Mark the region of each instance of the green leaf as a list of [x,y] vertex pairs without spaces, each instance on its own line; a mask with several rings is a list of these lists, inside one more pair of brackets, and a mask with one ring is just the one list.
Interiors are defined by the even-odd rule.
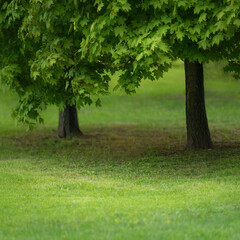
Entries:
[[198,21],[199,23],[203,23],[201,22],[206,21],[207,13],[202,13],[199,18]]
[[48,62],[48,64],[50,67],[54,65],[56,63],[56,59],[50,59]]
[[212,41],[212,45],[219,45],[219,44],[223,39],[224,41],[224,35],[223,34],[219,34],[215,36],[214,36]]
[[179,31],[176,33],[177,39],[182,40],[183,40],[184,34],[183,32]]
[[119,36],[123,37],[125,30],[126,32],[126,27],[124,26],[118,26],[114,29],[115,35],[115,36]]

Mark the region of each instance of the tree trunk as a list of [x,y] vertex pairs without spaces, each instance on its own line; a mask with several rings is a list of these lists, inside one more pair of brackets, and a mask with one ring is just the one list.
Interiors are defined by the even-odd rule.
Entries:
[[60,138],[73,137],[79,137],[83,135],[79,127],[78,121],[77,110],[75,105],[71,106],[67,104],[64,110],[59,113],[59,120],[58,131],[58,135]]
[[187,58],[184,63],[185,65],[186,92],[186,113],[187,135],[187,147],[190,149],[208,149],[213,147],[209,129],[205,106],[204,86],[203,65],[196,61],[191,63]]

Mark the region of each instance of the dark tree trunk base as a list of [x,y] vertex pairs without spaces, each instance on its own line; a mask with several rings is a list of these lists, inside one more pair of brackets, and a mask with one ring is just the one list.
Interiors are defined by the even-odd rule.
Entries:
[[213,148],[213,144],[211,139],[210,134],[206,112],[205,104],[204,87],[203,66],[198,62],[190,62],[187,58],[185,61],[186,91],[186,112],[187,134],[187,147],[190,149],[208,149]]
[[79,127],[78,120],[78,119],[76,106],[74,106],[66,105],[65,109],[59,113],[59,120],[58,131],[58,135],[60,138],[73,137],[79,137],[84,136]]

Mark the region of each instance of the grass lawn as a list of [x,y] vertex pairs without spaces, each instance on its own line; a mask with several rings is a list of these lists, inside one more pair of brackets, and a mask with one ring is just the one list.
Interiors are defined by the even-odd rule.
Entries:
[[123,240],[134,239],[218,239],[240,240],[240,83],[221,79],[215,80],[209,78],[206,82],[206,103],[210,128],[215,146],[214,150],[196,151],[186,151],[185,146],[186,140],[184,98],[184,76],[182,64],[178,63],[163,79],[156,82],[145,81],[135,96],[127,96],[120,92],[104,97],[102,108],[86,107],[79,112],[79,123],[85,135],[82,139],[57,139],[56,134],[58,112],[54,106],[44,112],[45,124],[30,132],[23,126],[17,126],[11,116],[11,109],[16,103],[16,97],[5,90],[0,92],[0,240],[50,240],[67,239],[72,240],[103,239]]

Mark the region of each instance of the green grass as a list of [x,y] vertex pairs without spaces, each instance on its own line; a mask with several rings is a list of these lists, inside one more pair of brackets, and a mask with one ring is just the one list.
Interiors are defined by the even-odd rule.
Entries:
[[28,132],[25,127],[16,125],[10,116],[10,110],[16,103],[16,97],[5,91],[0,93],[0,239],[3,240],[94,239],[174,239],[240,239],[240,189],[239,185],[240,175],[240,108],[240,82],[206,79],[206,101],[210,128],[215,145],[214,150],[196,151],[186,151],[185,146],[186,138],[184,100],[184,73],[180,64],[157,82],[145,81],[135,96],[127,96],[119,92],[103,98],[103,108],[88,107],[79,112],[79,122],[86,137],[79,139],[60,139],[56,138],[57,112],[56,107],[50,107],[45,113],[45,126],[39,126],[32,132]]

